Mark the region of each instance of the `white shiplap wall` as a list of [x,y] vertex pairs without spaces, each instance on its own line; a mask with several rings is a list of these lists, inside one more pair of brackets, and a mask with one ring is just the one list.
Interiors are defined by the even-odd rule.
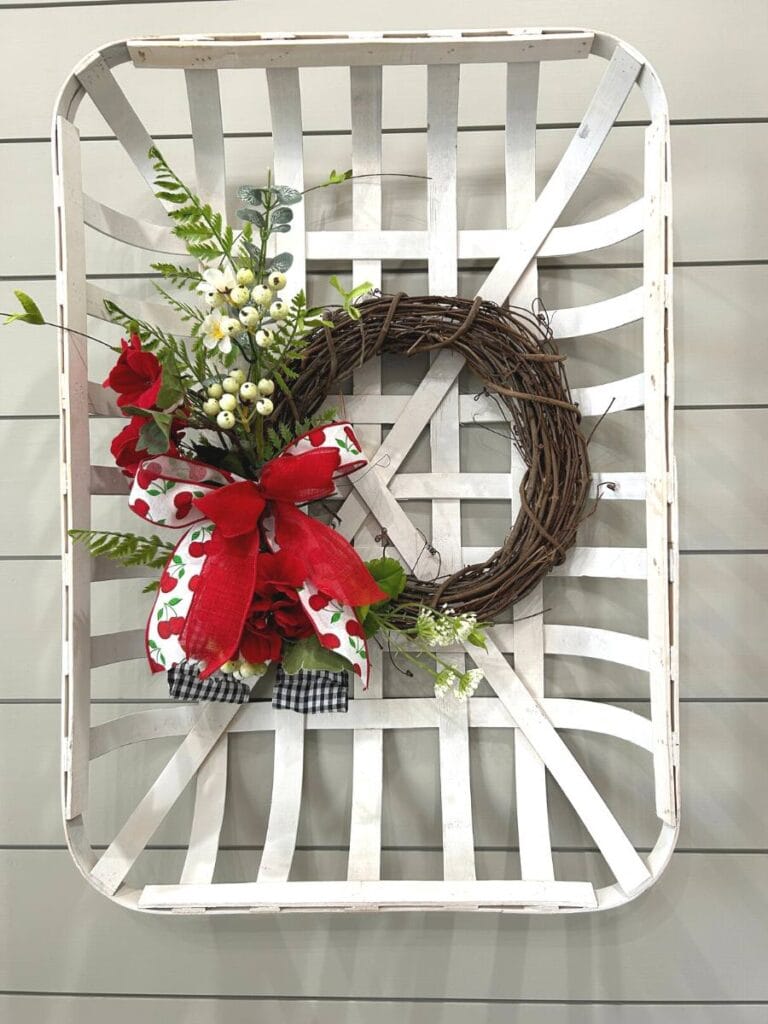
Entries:
[[[55,90],[77,60],[96,45],[130,35],[172,32],[443,27],[575,24],[616,33],[652,60],[668,90],[673,121],[676,239],[677,440],[682,492],[682,684],[684,823],[678,852],[662,881],[636,903],[601,916],[551,919],[457,915],[310,916],[275,919],[158,920],[121,911],[83,885],[63,847],[58,811],[58,543],[55,357],[51,333],[19,329],[0,375],[0,593],[5,670],[0,699],[0,885],[0,1019],[15,1023],[125,1021],[233,1024],[257,1015],[263,1022],[387,1022],[399,1015],[414,1024],[521,1020],[529,1024],[703,1024],[723,1021],[756,1024],[767,1016],[768,821],[762,785],[768,717],[764,598],[768,587],[765,463],[768,456],[768,381],[764,325],[768,320],[768,213],[762,197],[768,144],[768,9],[764,0],[620,0],[486,2],[469,13],[464,3],[433,0],[323,7],[301,0],[283,8],[246,1],[88,3],[0,3],[0,224],[0,308],[7,308],[14,286],[31,291],[52,309],[53,252],[47,132]],[[542,273],[541,292],[566,307],[589,295],[595,275],[612,275],[619,293],[636,257],[629,250],[619,266],[570,265]],[[424,842],[407,854],[413,871],[430,871],[439,837],[433,776],[411,777],[410,810]],[[554,78],[542,86],[540,150],[556,152],[583,104]],[[344,852],[333,848],[334,824],[342,813],[343,795],[323,820],[305,822],[298,860],[333,868]],[[95,841],[122,819],[130,804],[131,761],[126,758],[101,785],[105,810],[93,823]],[[103,681],[98,712],[108,718],[147,692],[127,673]],[[161,104],[146,98],[146,121],[162,136],[187,131],[171,81]],[[626,763],[586,749],[592,774],[620,795],[632,785]],[[489,817],[478,857],[489,866],[514,856],[514,838]],[[259,131],[265,120],[248,98],[224,92],[232,132]],[[583,834],[565,825],[556,840],[561,868],[594,856]],[[461,124],[500,124],[498,97],[483,98],[479,81]],[[143,269],[110,264],[107,249],[95,252],[91,272],[118,292],[125,282],[108,278]],[[170,818],[151,857],[179,861],[180,820]],[[605,174],[626,175],[633,127],[626,127],[626,145],[606,153]],[[230,821],[223,857],[248,858],[249,835]],[[481,162],[494,133],[476,132],[460,160]],[[334,127],[334,111],[310,103],[305,122],[310,129]],[[413,738],[403,737],[392,754],[396,764],[420,763]],[[391,857],[408,831],[393,821],[385,838]],[[595,590],[597,612],[609,625],[616,612]],[[595,678],[590,693],[609,695],[610,681]],[[104,127],[93,114],[86,132],[103,138]],[[628,446],[640,423],[625,413]],[[477,219],[476,198],[463,195],[464,209]],[[641,838],[649,824],[640,816],[630,825]],[[325,753],[310,751],[322,780]],[[323,169],[334,164],[332,147],[319,162]],[[385,113],[385,126],[400,119],[395,107]]]

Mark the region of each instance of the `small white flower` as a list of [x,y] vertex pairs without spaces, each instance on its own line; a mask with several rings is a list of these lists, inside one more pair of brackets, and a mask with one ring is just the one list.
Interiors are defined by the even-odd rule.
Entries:
[[239,307],[244,306],[248,302],[250,295],[248,288],[240,286],[236,286],[230,293],[230,300],[234,305]]
[[270,415],[273,411],[274,407],[273,402],[268,398],[264,398],[258,401],[257,401],[255,406],[256,410],[260,415],[265,417]]
[[462,674],[459,679],[457,689],[457,695],[465,699],[472,696],[480,683],[484,677],[484,672],[480,669],[470,669]]
[[244,306],[239,313],[239,318],[241,323],[245,327],[250,330],[256,327],[259,323],[261,319],[261,315],[257,309],[252,306]]
[[[204,319],[201,326],[203,338],[203,344],[205,348],[212,351],[217,349],[224,354],[229,353],[232,349],[229,327],[229,322],[232,318],[223,316],[217,308]],[[239,321],[234,321],[239,327]]]
[[436,696],[441,696],[451,689],[457,678],[456,674],[452,669],[446,668],[437,673],[435,677],[434,690]]
[[256,285],[251,292],[251,297],[254,303],[259,306],[266,307],[270,304],[273,298],[273,294],[271,290],[263,285]]
[[457,641],[461,642],[465,641],[477,626],[477,617],[475,613],[464,613],[453,617],[455,637]]
[[207,268],[202,275],[203,281],[198,285],[196,290],[204,295],[210,305],[218,305],[237,284],[235,277],[231,270],[221,270],[217,268]]
[[270,396],[274,393],[275,385],[273,381],[265,378],[259,380],[257,385],[259,393],[263,396]]
[[275,320],[280,320],[284,319],[288,316],[290,311],[287,303],[280,299],[276,299],[271,305],[269,309],[270,316]]

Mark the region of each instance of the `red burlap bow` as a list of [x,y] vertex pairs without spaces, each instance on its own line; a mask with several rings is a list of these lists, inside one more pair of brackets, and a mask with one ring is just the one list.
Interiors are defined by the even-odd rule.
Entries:
[[184,658],[204,663],[203,679],[238,654],[246,618],[256,589],[260,553],[267,551],[287,553],[300,565],[300,575],[307,585],[296,587],[322,644],[338,651],[340,644],[313,615],[327,598],[346,608],[348,643],[359,644],[350,616],[353,608],[387,598],[349,542],[338,533],[296,507],[334,493],[334,479],[366,465],[355,436],[348,424],[334,423],[301,437],[263,468],[257,481],[244,480],[193,460],[162,457],[145,461],[135,479],[130,507],[149,521],[168,526],[186,527],[198,522],[200,528],[188,531],[177,546],[167,568],[147,627],[148,652],[153,670],[165,670]]

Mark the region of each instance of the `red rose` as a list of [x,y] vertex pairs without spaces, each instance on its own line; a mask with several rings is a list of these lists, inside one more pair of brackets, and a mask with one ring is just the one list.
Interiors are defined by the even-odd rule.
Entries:
[[162,385],[162,366],[154,354],[142,350],[140,337],[136,334],[132,334],[129,342],[122,338],[122,351],[117,362],[102,385],[118,392],[117,404],[121,407],[127,405],[148,409],[154,407]]
[[[148,458],[146,450],[138,447],[139,437],[142,426],[147,422],[144,417],[133,416],[128,423],[113,440],[110,446],[110,450],[118,467],[122,469],[124,476],[135,477],[141,463]],[[179,452],[172,440],[166,453],[173,456],[178,456]]]
[[241,655],[254,664],[279,658],[284,639],[297,639],[312,635],[313,627],[302,606],[295,588],[303,583],[304,570],[298,560],[284,552],[272,553],[263,552],[259,555],[256,588],[246,620],[240,646]]

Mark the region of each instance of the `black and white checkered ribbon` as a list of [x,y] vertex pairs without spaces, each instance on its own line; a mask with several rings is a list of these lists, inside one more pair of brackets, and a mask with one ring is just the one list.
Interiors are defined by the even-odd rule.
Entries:
[[293,675],[287,675],[283,670],[282,665],[278,665],[272,700],[273,707],[292,710],[304,714],[311,714],[329,712],[348,712],[348,677],[346,672],[334,672],[323,670],[300,671]]
[[[301,671],[293,675],[287,675],[283,670],[282,665],[278,665],[272,700],[273,708],[291,710],[305,714],[348,711],[348,677],[346,672],[332,672],[324,670]],[[168,671],[169,692],[172,699],[184,701],[198,700],[235,703],[245,703],[250,700],[251,686],[231,675],[219,672],[204,680],[199,680],[199,667],[189,662],[181,662]]]

